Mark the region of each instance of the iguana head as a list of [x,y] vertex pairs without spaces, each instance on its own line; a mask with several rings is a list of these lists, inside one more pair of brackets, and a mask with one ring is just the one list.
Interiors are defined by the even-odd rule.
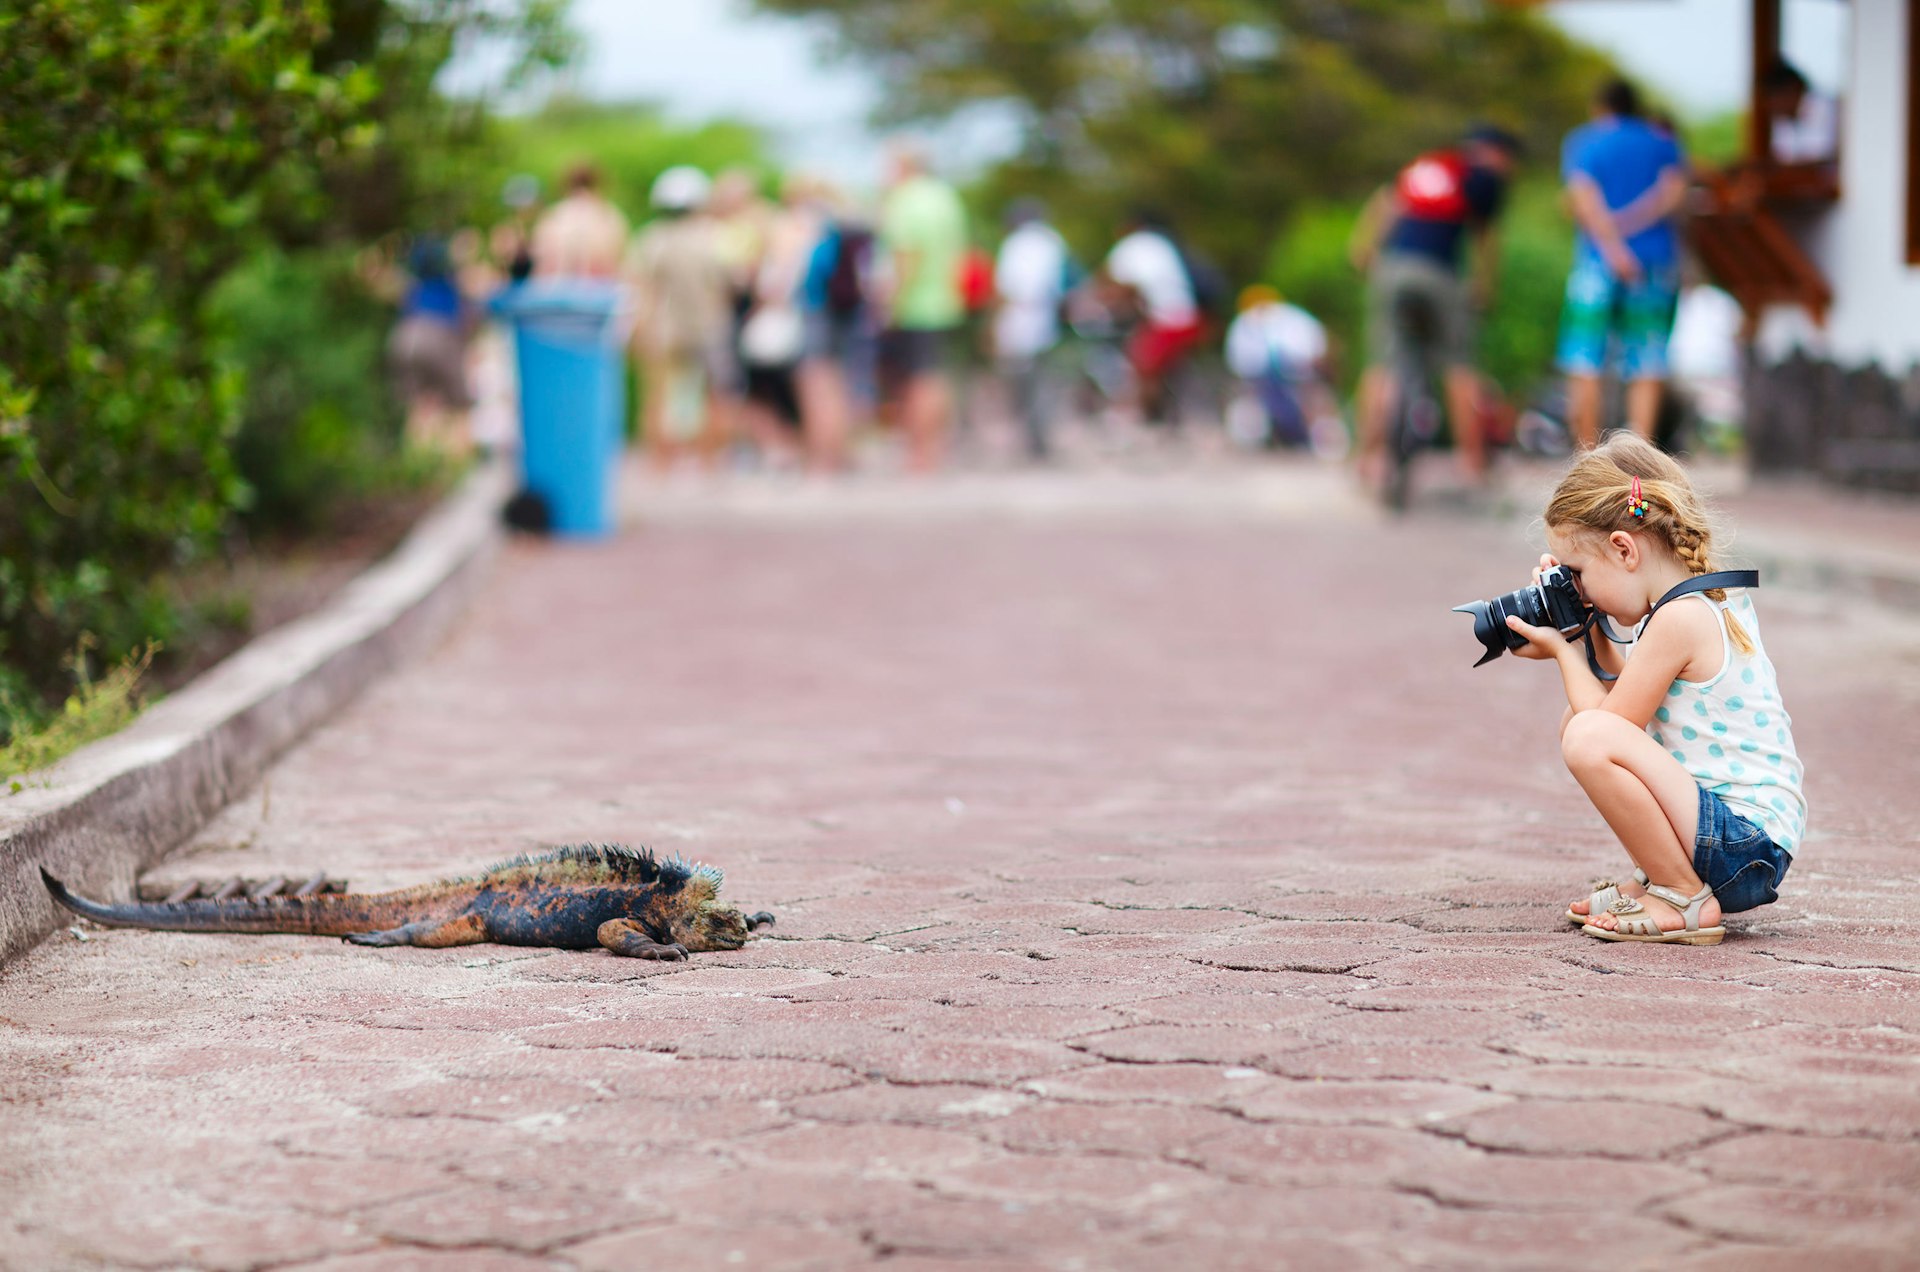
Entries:
[[678,930],[679,924],[675,924],[674,938],[691,952],[741,949],[747,942],[750,930],[744,913],[733,904],[712,900],[701,902],[695,906],[683,932]]
[[724,874],[715,866],[681,862],[677,864],[686,872],[684,881],[676,893],[673,908],[678,914],[669,921],[672,940],[686,947],[689,953],[740,949],[747,943],[752,928],[747,917],[737,906],[718,900]]

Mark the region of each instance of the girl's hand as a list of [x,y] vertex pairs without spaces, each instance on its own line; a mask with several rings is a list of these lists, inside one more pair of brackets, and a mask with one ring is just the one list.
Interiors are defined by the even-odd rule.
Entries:
[[1538,627],[1525,623],[1517,617],[1509,616],[1507,620],[1508,627],[1528,640],[1528,645],[1516,651],[1512,651],[1517,658],[1538,660],[1556,660],[1573,647],[1568,642],[1557,629],[1550,627]]
[[1543,553],[1539,559],[1539,563],[1533,571],[1532,581],[1537,584],[1541,576],[1545,571],[1559,566],[1557,559],[1552,555]]

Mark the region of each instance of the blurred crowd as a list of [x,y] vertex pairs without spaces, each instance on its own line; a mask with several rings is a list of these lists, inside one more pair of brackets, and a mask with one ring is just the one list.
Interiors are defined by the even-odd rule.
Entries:
[[1185,413],[1230,421],[1229,435],[1242,445],[1344,448],[1346,433],[1328,385],[1330,345],[1321,323],[1264,285],[1233,298],[1216,270],[1149,208],[1128,215],[1105,256],[1089,268],[1077,260],[1039,202],[1019,199],[1006,210],[992,249],[955,192],[912,143],[889,147],[881,196],[869,206],[817,178],[791,174],[769,198],[754,172],[672,167],[657,176],[639,229],[604,193],[593,166],[575,167],[560,197],[542,209],[530,178],[508,188],[509,217],[490,233],[416,240],[403,260],[382,260],[367,271],[400,309],[388,352],[415,443],[449,449],[513,445],[512,357],[504,337],[484,320],[488,296],[526,278],[617,281],[630,299],[630,344],[640,390],[635,431],[650,463],[660,470],[748,465],[834,474],[879,450],[914,472],[945,465],[956,438],[998,427],[1011,452],[1036,463],[1056,456],[1063,428],[1116,447],[1178,425]]
[[1178,432],[1185,417],[1220,425],[1233,445],[1344,456],[1355,438],[1363,477],[1384,471],[1390,423],[1420,406],[1421,429],[1450,436],[1470,484],[1485,480],[1491,449],[1512,444],[1556,453],[1595,442],[1603,426],[1602,376],[1617,376],[1622,423],[1670,446],[1677,388],[1690,378],[1708,383],[1699,404],[1725,417],[1737,320],[1730,297],[1684,280],[1681,224],[1693,175],[1669,121],[1645,114],[1631,85],[1615,80],[1595,95],[1592,120],[1567,138],[1560,170],[1577,245],[1558,332],[1559,384],[1517,409],[1477,364],[1475,331],[1496,290],[1499,223],[1523,149],[1513,133],[1486,125],[1414,158],[1370,199],[1355,228],[1351,259],[1364,279],[1369,320],[1352,428],[1332,388],[1340,351],[1320,320],[1264,283],[1234,292],[1221,272],[1153,208],[1131,210],[1097,259],[1079,261],[1038,200],[1013,199],[994,226],[972,225],[961,197],[910,141],[888,147],[879,196],[862,201],[820,179],[791,174],[771,193],[753,171],[669,167],[652,182],[639,226],[605,194],[594,167],[580,164],[545,208],[530,177],[507,189],[508,217],[490,232],[416,241],[405,260],[374,270],[400,309],[388,352],[416,443],[448,448],[512,446],[515,435],[513,363],[505,336],[481,319],[487,297],[516,280],[588,280],[619,285],[639,391],[633,431],[657,471],[740,466],[837,474],[870,460],[925,473],[945,466],[956,443],[996,432],[1003,453],[1046,463],[1065,440],[1124,448]]

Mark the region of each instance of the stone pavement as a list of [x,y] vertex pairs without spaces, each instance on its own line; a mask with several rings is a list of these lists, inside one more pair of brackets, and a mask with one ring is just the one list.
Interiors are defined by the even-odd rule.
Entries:
[[795,1269],[1216,1269],[1562,1266],[1615,1239],[1618,1268],[1910,1267],[1920,1227],[1920,949],[1902,929],[1919,885],[1920,617],[1852,602],[1840,631],[1823,596],[1774,589],[1760,601],[1809,769],[1814,826],[1782,901],[1709,950],[1608,946],[1568,931],[1560,912],[1589,876],[1621,870],[1617,849],[1556,759],[1551,671],[1511,660],[1475,671],[1465,622],[1447,606],[1522,582],[1536,550],[1523,525],[1428,511],[1386,522],[1319,469],[861,483],[837,492],[745,482],[724,491],[636,486],[637,517],[610,545],[511,547],[465,625],[437,652],[375,686],[167,864],[167,878],[325,867],[364,888],[417,883],[555,841],[638,841],[724,866],[733,898],[780,915],[770,938],[678,966],[509,948],[366,950],[319,939],[87,930],[57,935],[0,974],[0,1263],[9,1268],[594,1269],[684,1265]]

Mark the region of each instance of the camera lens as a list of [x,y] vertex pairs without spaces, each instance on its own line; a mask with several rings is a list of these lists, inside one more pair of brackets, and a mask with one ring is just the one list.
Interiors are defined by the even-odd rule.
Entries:
[[1549,625],[1549,612],[1546,599],[1537,586],[1530,585],[1487,601],[1477,601],[1454,607],[1454,612],[1470,613],[1474,621],[1474,635],[1486,651],[1475,663],[1476,668],[1498,657],[1504,652],[1519,650],[1527,644],[1526,638],[1507,627],[1507,616],[1512,615],[1533,626]]
[[[1530,625],[1539,626],[1551,625],[1547,600],[1538,585],[1530,585],[1508,594],[1503,599],[1509,612],[1514,614]],[[1516,644],[1509,647],[1517,649],[1521,646]]]
[[1480,666],[1500,656],[1507,647],[1507,639],[1513,635],[1505,626],[1505,614],[1500,610],[1498,601],[1475,601],[1454,608],[1453,612],[1467,613],[1473,617],[1473,634],[1486,650],[1473,666]]

